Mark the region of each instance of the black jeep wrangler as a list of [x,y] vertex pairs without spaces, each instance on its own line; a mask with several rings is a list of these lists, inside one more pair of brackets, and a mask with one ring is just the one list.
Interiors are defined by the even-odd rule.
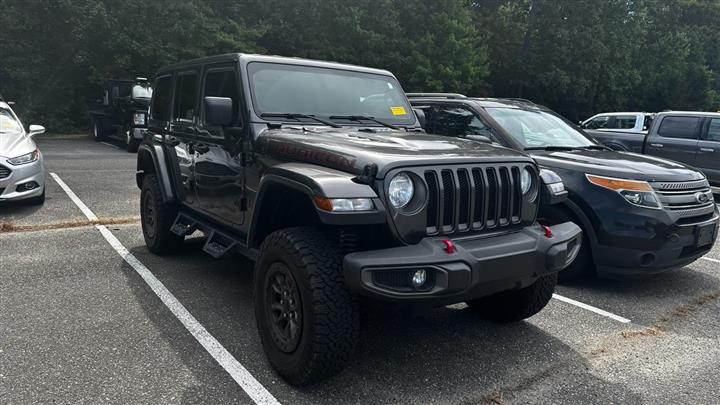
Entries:
[[215,258],[237,251],[255,261],[254,293],[256,321],[263,347],[272,366],[291,384],[306,384],[338,372],[348,360],[358,335],[358,303],[360,298],[416,306],[440,306],[465,301],[480,317],[503,322],[522,320],[540,311],[553,295],[557,274],[574,259],[582,240],[578,226],[569,222],[548,228],[535,223],[540,199],[562,196],[562,188],[543,184],[536,164],[523,153],[480,143],[424,134],[396,78],[387,71],[325,62],[268,56],[232,54],[194,60],[161,69],[155,81],[147,134],[138,152],[137,183],[141,190],[142,227],[146,243],[151,252],[168,253],[181,247],[184,237],[198,230],[207,236],[203,249]]
[[134,80],[108,80],[104,89],[103,98],[94,103],[89,105],[91,136],[97,141],[102,141],[108,138],[114,138],[123,141],[128,152],[136,152],[147,128],[147,113],[152,94],[152,87],[146,78],[138,78]]

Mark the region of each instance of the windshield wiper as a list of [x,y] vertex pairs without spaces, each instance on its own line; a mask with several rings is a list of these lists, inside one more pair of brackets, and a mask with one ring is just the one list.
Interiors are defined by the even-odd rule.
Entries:
[[612,149],[606,146],[600,145],[590,145],[583,147],[583,149],[594,150],[612,150]]
[[359,121],[366,120],[371,121],[392,129],[396,130],[400,130],[400,128],[394,125],[390,124],[371,116],[357,115],[340,115],[336,116],[330,116],[329,119],[344,119],[352,121]]
[[341,128],[342,126],[334,122],[320,118],[311,115],[300,113],[262,113],[259,117],[266,118],[283,118],[299,120],[299,118],[304,118],[313,120],[335,128]]

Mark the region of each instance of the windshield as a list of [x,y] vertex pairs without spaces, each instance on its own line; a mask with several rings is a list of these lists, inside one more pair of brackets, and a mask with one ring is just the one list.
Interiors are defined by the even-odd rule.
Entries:
[[0,108],[0,133],[9,133],[22,132],[22,128],[20,124],[9,110]]
[[371,125],[378,124],[368,120],[357,121],[346,117],[368,116],[389,124],[412,125],[415,121],[412,111],[397,80],[390,76],[326,68],[254,62],[248,65],[252,101],[258,115],[290,113],[311,115],[345,123],[358,122]]
[[137,85],[137,84],[132,86],[132,98],[145,98],[150,99],[152,96],[153,89],[151,88],[149,84],[141,85]]
[[485,109],[494,120],[498,122],[512,137],[526,148],[563,147],[585,147],[595,145],[595,143],[569,125],[561,118],[551,113],[540,111],[532,111],[509,108],[498,108],[490,107]]

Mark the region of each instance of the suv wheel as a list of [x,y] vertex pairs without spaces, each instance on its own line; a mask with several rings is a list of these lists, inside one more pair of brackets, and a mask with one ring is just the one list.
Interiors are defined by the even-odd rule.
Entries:
[[[593,277],[596,273],[596,269],[593,262],[591,254],[591,247],[587,232],[583,229],[583,234],[581,246],[576,258],[572,263],[558,273],[558,281],[560,284],[588,277]],[[553,225],[568,222],[573,222],[581,226],[579,221],[570,217],[567,213],[559,209],[552,207],[548,207],[543,215],[549,223],[549,225]]]
[[263,242],[255,270],[254,287],[255,318],[264,351],[271,364],[280,375],[293,385],[304,385],[315,382],[339,372],[346,364],[353,350],[357,339],[359,320],[356,299],[346,287],[342,273],[342,257],[337,240],[331,233],[313,228],[290,228],[272,233]]
[[159,185],[157,178],[153,175],[146,175],[143,181],[143,185],[141,193],[141,221],[144,239],[147,246],[150,251],[157,254],[169,253],[176,250],[182,245],[184,238],[172,233],[170,229],[177,215],[177,210],[176,206],[163,203]]
[[483,318],[488,320],[505,323],[519,321],[530,317],[534,315],[544,308],[552,297],[557,281],[557,273],[553,273],[539,278],[534,283],[527,287],[517,290],[503,292],[486,297],[467,302],[467,306]]
[[126,149],[128,152],[133,153],[137,152],[140,142],[132,137],[131,133],[128,129],[128,131],[125,131],[125,143]]

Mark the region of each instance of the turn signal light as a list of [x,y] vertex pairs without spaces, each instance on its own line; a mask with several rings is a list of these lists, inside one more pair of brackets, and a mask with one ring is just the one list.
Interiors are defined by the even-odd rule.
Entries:
[[625,190],[649,192],[653,191],[652,187],[645,181],[639,181],[620,179],[611,178],[587,174],[586,177],[590,183],[616,191],[621,190]]

